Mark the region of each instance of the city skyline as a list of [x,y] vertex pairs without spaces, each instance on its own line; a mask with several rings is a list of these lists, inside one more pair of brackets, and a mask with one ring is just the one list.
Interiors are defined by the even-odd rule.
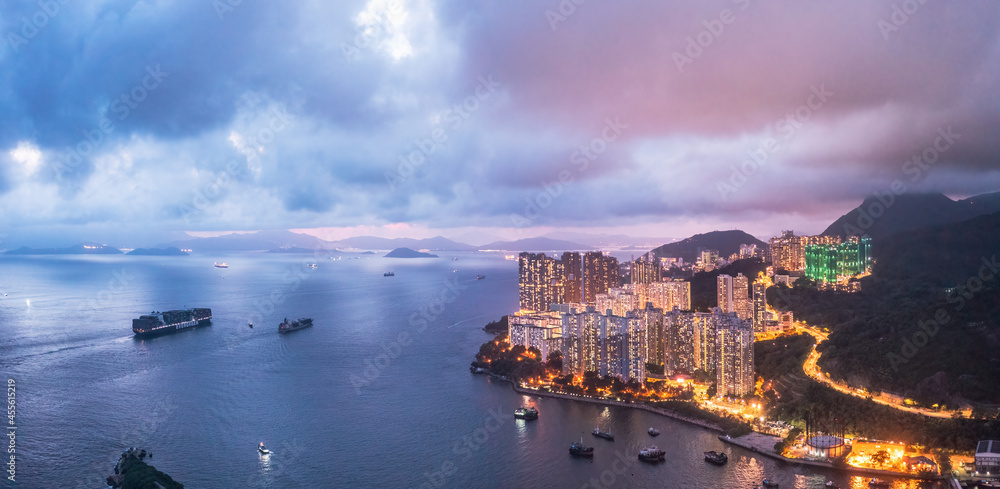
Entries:
[[107,240],[176,234],[297,228],[329,239],[360,235],[426,237],[474,232],[508,239],[577,230],[643,236],[681,237],[718,229],[741,229],[760,237],[788,228],[812,235],[868,197],[905,183],[905,192],[940,192],[957,199],[998,189],[997,142],[1000,19],[995,2],[977,2],[960,11],[933,3],[903,12],[898,5],[761,5],[742,0],[707,5],[694,1],[626,9],[600,4],[467,5],[441,2],[372,0],[331,5],[266,5],[249,2],[188,5],[111,3],[61,4],[44,11],[37,3],[17,4],[1,22],[0,61],[7,65],[0,144],[0,224],[8,241],[58,237]]

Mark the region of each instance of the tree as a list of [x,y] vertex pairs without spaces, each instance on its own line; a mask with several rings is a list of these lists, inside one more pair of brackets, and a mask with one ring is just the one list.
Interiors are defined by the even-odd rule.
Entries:
[[561,352],[557,350],[550,353],[547,359],[546,363],[546,367],[550,369],[558,372],[562,372],[563,362]]
[[890,456],[889,452],[885,450],[880,450],[872,455],[871,458],[872,462],[876,464],[880,467],[883,467],[888,460],[889,460]]
[[706,392],[706,395],[711,398],[711,397],[715,397],[717,393],[717,387],[715,382],[712,382],[710,386],[708,388]]

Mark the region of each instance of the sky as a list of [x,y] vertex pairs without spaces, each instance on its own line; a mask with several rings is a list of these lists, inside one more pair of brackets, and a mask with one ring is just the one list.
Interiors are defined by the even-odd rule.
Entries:
[[333,239],[354,235],[526,237],[562,231],[681,237],[705,231],[739,228],[761,237],[786,229],[815,234],[869,196],[902,181],[906,192],[941,192],[956,199],[1000,189],[1000,1],[808,1],[700,0],[611,2],[595,0],[403,0],[266,2],[253,0],[147,1],[0,1],[0,247],[13,242],[111,240],[132,245],[189,232],[201,235],[264,229],[299,229]]

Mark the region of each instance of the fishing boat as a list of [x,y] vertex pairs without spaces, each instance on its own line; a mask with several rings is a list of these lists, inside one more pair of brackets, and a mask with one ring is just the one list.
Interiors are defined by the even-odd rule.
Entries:
[[614,441],[614,435],[609,432],[602,432],[598,429],[600,428],[595,428],[592,433],[595,437],[596,436],[610,440]]
[[594,453],[594,448],[583,445],[581,436],[580,442],[573,442],[569,448],[569,453],[574,456],[592,457]]
[[383,274],[384,277],[390,277],[395,275],[393,271],[388,271]]
[[725,453],[713,451],[708,451],[704,453],[705,460],[710,463],[717,465],[723,465],[728,462],[728,457]]
[[660,433],[660,431],[652,427],[650,427],[647,431],[650,436],[658,436]]
[[657,462],[665,460],[665,451],[654,445],[649,447],[641,449],[638,454],[638,459],[649,462]]

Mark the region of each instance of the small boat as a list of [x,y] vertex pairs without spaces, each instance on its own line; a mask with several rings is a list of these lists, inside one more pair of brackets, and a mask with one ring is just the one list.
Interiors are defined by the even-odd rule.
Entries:
[[453,256],[452,261],[457,261],[458,259],[458,257],[454,257]]
[[484,275],[477,275],[476,278],[477,280],[481,280],[486,278],[486,276]]
[[650,436],[658,436],[660,433],[660,431],[652,427],[650,427],[647,431]]
[[314,263],[309,263],[311,264],[307,264],[306,266],[311,269],[315,269],[318,268],[318,265]]
[[538,410],[534,407],[530,407],[528,408],[519,408],[515,410],[514,415],[515,419],[534,420],[538,419]]
[[840,489],[839,485],[832,481],[826,481],[825,485],[823,486],[829,489]]
[[258,449],[259,453],[264,454],[268,454],[271,452],[264,446],[265,445],[261,442],[258,447]]
[[569,448],[569,453],[574,456],[592,457],[594,453],[594,448],[583,445],[581,436],[581,440],[579,443],[573,442]]
[[644,461],[651,462],[657,462],[665,460],[665,451],[661,449],[654,445],[654,446],[643,448],[639,451],[638,456],[639,459]]
[[395,275],[393,271],[388,271],[383,274],[384,277],[390,277]]
[[609,432],[602,432],[598,429],[600,428],[595,428],[592,433],[595,437],[596,436],[610,440],[614,441],[614,435]]
[[229,268],[229,266],[227,262],[223,262],[221,263],[215,262],[214,265],[215,268]]
[[248,321],[248,327],[252,329],[253,327],[253,323],[252,321]]
[[723,465],[728,462],[728,457],[725,453],[713,451],[704,452],[705,461],[718,465]]
[[775,488],[775,489],[779,488],[779,484],[776,482],[769,479],[764,479],[762,482],[762,487],[767,488]]
[[890,487],[890,483],[876,478],[872,478],[868,483],[869,488],[886,488]]

